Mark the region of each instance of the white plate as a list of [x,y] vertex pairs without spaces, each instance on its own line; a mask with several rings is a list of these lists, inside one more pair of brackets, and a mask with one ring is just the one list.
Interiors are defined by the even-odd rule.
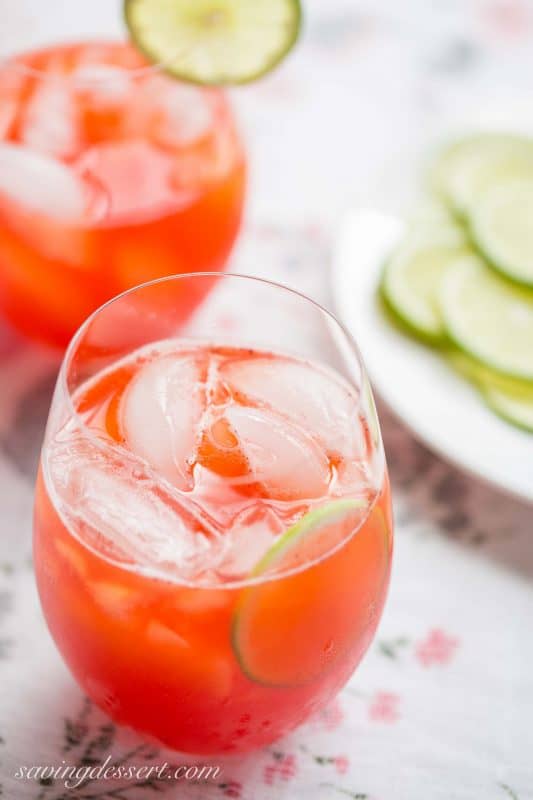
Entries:
[[334,301],[340,317],[358,342],[375,390],[392,410],[424,444],[457,466],[526,501],[533,502],[533,435],[513,428],[488,410],[473,388],[450,369],[441,357],[395,330],[382,314],[376,299],[376,290],[384,260],[402,233],[403,224],[398,217],[367,210],[349,212],[344,222],[337,244],[332,273]]

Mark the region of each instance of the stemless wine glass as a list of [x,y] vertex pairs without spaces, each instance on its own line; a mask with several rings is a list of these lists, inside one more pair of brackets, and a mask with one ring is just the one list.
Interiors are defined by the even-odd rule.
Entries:
[[[355,343],[331,314],[301,294],[265,280],[223,273],[177,276],[136,287],[103,306],[86,321],[72,340],[60,371],[42,453],[35,505],[34,563],[42,606],[53,638],[81,688],[112,717],[181,751],[208,753],[246,750],[276,740],[326,704],[346,682],[368,648],[380,618],[388,586],[392,549],[390,493],[381,437],[369,384]],[[183,293],[206,298],[191,317],[184,316],[179,300]]]
[[[106,300],[139,283],[175,273],[222,270],[240,226],[245,184],[245,157],[227,97],[222,91],[185,84],[166,76],[160,65],[149,64],[127,39],[121,1],[48,0],[44,14],[41,0],[8,0],[0,33],[0,312],[23,333],[63,348],[85,318]],[[184,310],[192,310],[193,299],[185,295],[179,299]]]

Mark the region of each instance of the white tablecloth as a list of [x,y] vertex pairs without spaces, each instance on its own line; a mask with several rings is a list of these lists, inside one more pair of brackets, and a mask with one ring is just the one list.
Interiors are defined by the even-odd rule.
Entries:
[[[396,539],[394,570],[386,611],[370,653],[334,705],[287,739],[249,757],[218,760],[220,777],[208,783],[161,781],[90,782],[71,792],[58,781],[19,780],[14,776],[22,765],[100,765],[108,757],[142,766],[177,759],[113,725],[83,697],[56,652],[40,613],[31,568],[31,504],[35,467],[56,368],[52,357],[1,332],[0,348],[0,795],[6,798],[57,800],[67,797],[142,800],[157,796],[201,800],[230,797],[246,800],[342,800],[526,800],[533,797],[533,510],[486,488],[436,459],[382,409],[381,416],[394,492]],[[316,0],[308,6],[308,21],[302,42],[286,64],[268,80],[234,93],[249,142],[252,173],[247,229],[235,253],[231,268],[281,280],[328,304],[328,258],[333,226],[347,203],[361,199],[383,161],[401,157],[402,147],[438,120],[444,106],[498,90],[509,94],[533,90],[533,4],[519,0],[375,1]]]

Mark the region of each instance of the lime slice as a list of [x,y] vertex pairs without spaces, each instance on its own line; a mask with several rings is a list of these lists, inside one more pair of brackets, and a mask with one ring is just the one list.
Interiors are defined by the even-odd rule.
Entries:
[[438,291],[442,277],[450,263],[458,257],[464,247],[464,236],[458,228],[442,221],[439,225],[435,223],[428,229],[415,228],[404,243],[385,266],[381,283],[381,293],[388,308],[411,333],[429,343],[438,344],[443,340],[444,332],[438,300]]
[[300,0],[125,0],[125,19],[132,38],[137,46],[150,60],[162,65],[167,72],[183,80],[201,84],[220,85],[247,83],[270,71],[290,50],[298,37],[301,21]]
[[452,207],[457,214],[464,216],[484,188],[500,176],[516,174],[519,170],[528,170],[529,174],[533,174],[533,141],[525,137],[500,133],[486,133],[468,137],[453,143],[442,151],[437,159],[431,174],[431,182],[434,188]]
[[528,394],[517,395],[509,393],[493,387],[485,387],[483,391],[483,395],[487,404],[492,410],[506,421],[519,428],[533,433],[533,390]]
[[458,372],[472,382],[481,393],[487,405],[496,413],[510,423],[528,431],[533,431],[533,385],[529,383],[506,377],[473,360],[469,356],[459,351],[452,350],[447,355],[448,360]]
[[[294,686],[303,685],[319,677],[339,654],[360,641],[363,626],[368,624],[369,603],[375,603],[382,590],[384,576],[388,575],[388,560],[390,556],[386,525],[380,508],[376,505],[361,525],[367,505],[364,500],[346,500],[331,501],[322,508],[310,512],[284,534],[259,562],[251,577],[265,577],[262,581],[245,589],[235,612],[232,629],[232,642],[234,651],[244,673],[254,682],[274,686]],[[349,535],[361,524],[355,536]]]
[[472,255],[457,258],[447,269],[440,284],[439,300],[444,326],[449,337],[458,348],[489,368],[510,377],[533,382],[533,293],[517,287],[501,278],[477,257]]
[[463,187],[463,195],[462,206],[465,216],[469,217],[477,202],[493,187],[500,183],[518,179],[525,179],[533,180],[533,143],[529,149],[522,148],[514,149],[507,153],[501,153],[493,158],[480,157],[472,160],[469,166],[465,168],[461,180]]
[[533,178],[511,180],[496,184],[487,191],[472,208],[470,218],[471,235],[476,245],[492,266],[514,281],[533,287]]
[[469,355],[452,347],[446,353],[446,358],[453,368],[481,390],[492,389],[508,394],[519,396],[533,392],[533,387],[531,382],[510,377],[494,370],[479,362],[472,359]]

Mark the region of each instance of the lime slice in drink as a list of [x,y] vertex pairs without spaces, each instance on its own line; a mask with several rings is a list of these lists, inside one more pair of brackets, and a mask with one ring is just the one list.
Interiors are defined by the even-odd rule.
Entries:
[[527,394],[511,394],[494,387],[485,387],[483,391],[484,398],[488,406],[499,416],[516,427],[533,433],[533,390]]
[[[366,604],[371,601],[369,588],[365,593],[365,584],[378,569],[384,571],[387,539],[385,523],[380,509],[375,507],[365,520],[364,516],[368,505],[364,500],[341,499],[310,512],[285,532],[260,561],[250,576],[265,579],[244,590],[235,612],[232,633],[233,648],[243,671],[254,682],[275,686],[296,686],[305,684],[321,675],[350,638],[359,635],[357,616],[362,611],[356,592],[362,591]],[[362,526],[351,539],[350,534],[363,522]],[[360,549],[352,553],[347,549],[359,545]],[[341,542],[348,542],[330,555]]]
[[460,230],[448,223],[441,223],[426,233],[417,229],[410,234],[404,243],[386,264],[381,281],[381,295],[388,309],[410,333],[431,344],[439,344],[443,339],[444,331],[437,298],[440,281],[449,264],[454,260],[464,247],[464,236]]
[[125,19],[134,43],[150,60],[162,65],[165,71],[183,80],[201,84],[224,85],[247,83],[270,71],[290,50],[298,37],[301,21],[301,9],[299,0],[125,0]]
[[470,218],[470,227],[472,238],[479,249],[491,265],[512,280],[533,287],[533,177],[529,179],[520,179],[508,180],[494,185],[485,192],[471,209]]
[[459,348],[490,369],[516,379],[533,382],[533,293],[509,283],[488,267],[476,255],[458,257],[447,269],[440,284],[439,300],[444,326],[449,337]]
[[517,170],[529,170],[530,175],[533,170],[533,141],[525,137],[500,133],[486,133],[468,137],[453,143],[442,150],[431,172],[431,183],[435,190],[451,205],[455,212],[461,216],[465,215],[482,190],[500,175],[506,174],[516,174]]

